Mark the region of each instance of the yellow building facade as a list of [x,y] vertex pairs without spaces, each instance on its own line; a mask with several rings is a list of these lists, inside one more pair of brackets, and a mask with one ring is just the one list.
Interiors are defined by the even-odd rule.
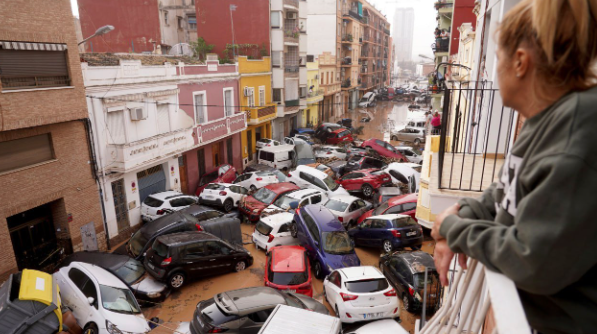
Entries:
[[272,138],[272,133],[271,120],[276,119],[276,106],[272,101],[271,76],[271,61],[270,57],[264,57],[261,59],[249,59],[245,56],[238,56],[238,67],[240,76],[239,85],[239,95],[241,104],[247,112],[247,129],[241,133],[241,142],[243,161],[243,166],[254,162],[256,158],[256,143],[259,139],[266,138]]
[[303,113],[303,120],[302,124],[304,124],[308,127],[313,127],[317,125],[319,121],[319,106],[324,97],[323,93],[323,89],[319,87],[319,83],[320,73],[318,61],[313,62],[307,62],[307,86],[308,90],[307,103],[307,107]]

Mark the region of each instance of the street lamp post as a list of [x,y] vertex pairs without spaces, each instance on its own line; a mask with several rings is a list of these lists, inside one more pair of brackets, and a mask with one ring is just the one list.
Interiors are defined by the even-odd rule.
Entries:
[[95,33],[92,35],[86,38],[82,41],[77,44],[80,45],[84,43],[90,39],[94,37],[104,35],[110,32],[115,29],[115,27],[111,25],[106,25],[97,29]]

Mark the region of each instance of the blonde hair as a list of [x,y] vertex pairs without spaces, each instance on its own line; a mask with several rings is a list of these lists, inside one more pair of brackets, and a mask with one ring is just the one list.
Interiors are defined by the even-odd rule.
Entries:
[[537,80],[553,87],[566,88],[570,90],[584,90],[596,84],[597,74],[595,70],[595,63],[597,56],[597,0],[523,0],[511,9],[505,16],[499,28],[499,46],[510,56],[514,55],[517,48],[523,45],[531,49],[536,56],[535,65]]

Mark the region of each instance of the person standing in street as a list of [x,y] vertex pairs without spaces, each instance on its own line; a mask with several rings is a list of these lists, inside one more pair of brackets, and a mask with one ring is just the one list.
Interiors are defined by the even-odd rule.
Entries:
[[441,126],[441,119],[439,114],[437,110],[436,110],[430,122],[433,128],[433,133],[434,135],[438,135],[440,134]]
[[504,106],[518,111],[526,120],[513,146],[506,157],[499,177],[478,199],[464,198],[438,215],[432,229],[432,235],[436,242],[434,258],[443,286],[448,284],[447,273],[454,253],[458,253],[460,266],[466,267],[466,256],[476,259],[490,270],[503,274],[514,282],[529,323],[537,334],[587,334],[597,332],[597,210],[595,191],[597,187],[597,86],[597,0],[522,0],[505,15],[498,30],[497,77]]

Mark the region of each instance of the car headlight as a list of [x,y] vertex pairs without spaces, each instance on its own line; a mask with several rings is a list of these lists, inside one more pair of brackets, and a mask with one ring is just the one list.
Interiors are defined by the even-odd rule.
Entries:
[[252,212],[255,214],[256,214],[260,211],[258,209],[254,209]]
[[108,320],[106,320],[106,329],[108,333],[113,334],[123,334],[121,330],[118,329],[116,325],[112,323]]
[[161,295],[161,293],[159,292],[150,292],[146,295],[150,298],[159,298]]

